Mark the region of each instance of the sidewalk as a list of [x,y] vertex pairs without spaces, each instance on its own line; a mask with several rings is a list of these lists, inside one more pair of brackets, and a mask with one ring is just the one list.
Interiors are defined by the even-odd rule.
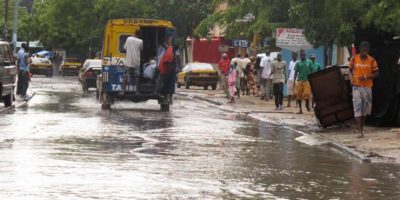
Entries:
[[[366,162],[371,162],[400,163],[400,128],[390,128],[366,127],[366,133],[364,138],[358,140],[356,132],[354,134],[355,127],[355,123],[351,121],[325,129],[319,127],[313,112],[308,112],[303,108],[304,115],[295,114],[299,109],[294,107],[295,103],[294,101],[291,108],[285,108],[281,111],[276,111],[273,99],[269,101],[261,101],[258,97],[248,96],[244,96],[236,100],[236,104],[227,104],[228,99],[225,98],[225,94],[220,90],[215,91],[199,89],[193,89],[190,90],[178,89],[176,93],[208,102],[223,110],[245,114],[249,117],[261,121],[276,124],[293,130],[303,134],[307,137],[311,136],[315,140],[319,140],[314,144],[325,144],[330,146]],[[284,100],[284,106],[288,102]]]

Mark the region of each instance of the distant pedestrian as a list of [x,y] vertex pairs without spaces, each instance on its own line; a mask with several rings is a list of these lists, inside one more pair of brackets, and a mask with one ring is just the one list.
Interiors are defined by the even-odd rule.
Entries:
[[242,93],[242,95],[248,95],[249,92],[248,91],[247,84],[249,72],[247,69],[248,65],[252,62],[251,61],[248,54],[246,53],[244,58],[241,61],[240,67],[241,67],[242,76],[240,78],[240,89]]
[[289,76],[287,81],[287,85],[288,101],[287,107],[291,107],[291,102],[292,98],[295,94],[295,67],[298,62],[297,58],[297,54],[296,52],[292,52],[292,59],[289,64],[288,71]]
[[353,98],[354,114],[358,128],[359,138],[364,137],[364,127],[365,121],[367,116],[371,114],[372,106],[372,93],[373,79],[379,76],[379,71],[378,66],[376,61],[373,57],[368,54],[370,46],[368,42],[362,41],[359,48],[360,53],[356,55],[350,60],[350,64],[349,66],[351,73],[353,88]]
[[236,67],[237,69],[237,62],[233,62],[235,63],[231,64],[230,71],[229,70],[228,80],[230,97],[230,101],[227,103],[235,103],[235,93],[237,92],[236,85],[236,84],[238,73]]
[[272,82],[272,78],[273,78],[271,71],[272,67],[272,64],[274,60],[271,56],[270,58],[270,50],[268,49],[267,48],[265,54],[267,55],[263,58],[262,59],[260,64],[261,70],[261,74],[260,85],[262,93],[261,100],[266,100],[267,102],[270,98],[271,97],[270,90]]
[[297,80],[295,89],[296,91],[297,102],[300,110],[299,110],[298,114],[303,114],[302,105],[302,104],[303,99],[306,103],[306,105],[307,111],[311,112],[310,108],[310,104],[309,101],[311,92],[309,83],[308,78],[308,76],[311,72],[311,61],[306,58],[306,54],[304,49],[300,51],[300,56],[301,60],[296,64],[295,69],[295,76],[294,80]]
[[218,63],[218,67],[220,75],[220,86],[222,90],[227,90],[228,88],[227,76],[228,76],[230,65],[230,61],[227,55],[228,54],[224,54],[223,53],[222,58]]
[[27,94],[27,90],[29,86],[30,77],[29,62],[29,47],[26,43],[22,43],[20,49],[17,54],[18,64],[18,75],[17,90],[17,94],[21,96],[22,99],[29,99],[29,97]]
[[254,77],[255,85],[256,95],[258,98],[261,94],[260,93],[261,87],[260,83],[261,77],[261,70],[262,68],[260,67],[261,59],[262,59],[261,57],[257,57],[255,60],[254,65]]
[[255,61],[254,57],[252,57],[250,58],[251,62],[247,65],[246,70],[248,72],[247,79],[247,83],[248,95],[252,95],[255,96],[256,94],[255,82],[254,75],[254,67]]
[[[311,69],[311,73],[314,73],[322,70],[321,65],[317,62],[316,61],[316,56],[315,54],[311,54],[310,57],[311,63],[312,61]],[[311,91],[312,104],[312,108],[314,108],[315,102],[314,97]]]
[[321,65],[317,62],[316,61],[316,56],[315,54],[311,54],[310,57],[310,59],[312,63],[311,68],[312,66],[311,73],[314,73],[322,70],[322,69]]
[[[239,53],[235,55],[237,56],[236,57],[232,59],[230,65],[231,63],[231,67],[234,63],[236,63],[235,68],[235,69],[237,72],[238,77],[240,73],[240,69],[239,65],[242,61],[240,53]],[[235,81],[236,93],[232,95],[236,95],[235,94],[239,97],[240,97],[240,79],[239,79]]]
[[286,72],[287,64],[286,62],[282,60],[282,55],[279,53],[277,56],[277,61],[275,61],[272,65],[273,82],[273,86],[275,101],[276,110],[282,110],[283,108],[283,86],[286,81]]

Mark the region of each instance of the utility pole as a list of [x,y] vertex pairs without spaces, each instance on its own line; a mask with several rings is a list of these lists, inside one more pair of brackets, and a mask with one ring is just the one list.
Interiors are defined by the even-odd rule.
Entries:
[[9,5],[8,7],[9,1],[10,0],[5,0],[5,9],[4,24],[4,32],[3,34],[5,35],[3,35],[6,42],[8,39],[8,25],[7,27],[8,23],[8,13]]
[[13,50],[14,54],[16,54],[17,35],[17,30],[18,16],[18,12],[19,2],[18,0],[14,0],[14,11],[13,28],[12,38]]

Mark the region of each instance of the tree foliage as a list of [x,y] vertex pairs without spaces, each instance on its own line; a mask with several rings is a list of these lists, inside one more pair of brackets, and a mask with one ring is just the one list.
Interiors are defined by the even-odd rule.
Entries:
[[[226,1],[222,0],[214,0],[212,5],[215,10],[222,2],[227,2],[229,6],[227,10],[222,11],[218,11],[208,17],[200,23],[196,30],[196,34],[201,37],[206,37],[209,31],[216,26],[218,26],[226,28],[226,37],[229,38],[242,37],[251,38],[255,33],[259,33],[264,36],[270,36],[276,27],[284,26],[288,21],[289,0],[254,0],[250,1],[240,0],[230,0]],[[246,20],[246,16],[251,16]],[[253,19],[250,17],[252,16],[256,17]]]
[[[304,28],[306,35],[310,42],[317,46],[322,45],[331,45],[335,43],[341,45],[351,45],[356,39],[355,30],[371,28],[378,31],[396,34],[400,34],[400,1],[396,0],[289,0],[254,0],[250,1],[240,0],[213,0],[213,7],[216,8],[221,2],[228,2],[229,6],[227,10],[216,12],[203,20],[197,28],[196,33],[200,36],[207,36],[209,30],[216,26],[221,26],[226,28],[226,36],[229,38],[244,36],[251,38],[255,33],[260,33],[264,36],[271,36],[276,27],[285,27]],[[248,13],[254,14],[255,20],[244,22],[239,21]]]
[[[153,0],[151,1],[143,0],[40,0],[34,1],[32,13],[28,14],[26,9],[20,8],[20,18],[19,23],[20,29],[18,33],[21,40],[29,40],[39,39],[47,48],[60,48],[82,54],[88,51],[90,47],[92,51],[97,51],[101,49],[104,26],[108,20],[120,18],[152,18],[170,20],[174,23],[177,28],[178,43],[185,44],[185,39],[189,36],[193,35],[193,31],[200,21],[204,19],[210,12],[210,4],[212,0],[189,0],[185,1],[177,0]],[[4,4],[4,0],[0,0],[0,7]],[[12,26],[12,19],[11,17],[8,25]],[[10,1],[10,10],[12,10],[12,6]],[[1,15],[4,10],[0,10]],[[8,15],[12,17],[12,12]],[[0,26],[3,24],[1,20]]]

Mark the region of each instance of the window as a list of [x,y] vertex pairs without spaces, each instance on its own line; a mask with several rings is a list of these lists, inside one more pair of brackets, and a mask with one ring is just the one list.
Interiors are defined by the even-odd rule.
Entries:
[[8,49],[6,46],[7,45],[0,45],[0,64],[2,64],[6,61],[11,62],[11,60]]
[[131,35],[119,35],[119,52],[123,54],[126,54],[126,50],[124,49],[124,45],[125,45],[127,38]]

